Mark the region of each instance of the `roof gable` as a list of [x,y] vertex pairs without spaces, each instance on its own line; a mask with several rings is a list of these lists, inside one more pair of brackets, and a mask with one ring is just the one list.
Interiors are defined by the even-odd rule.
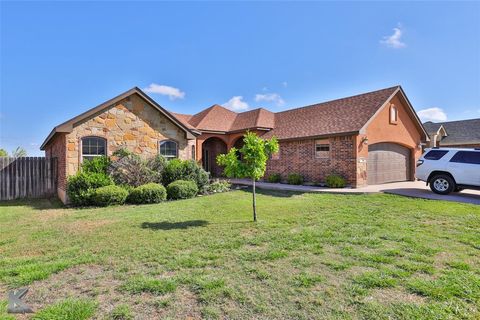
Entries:
[[136,94],[165,116],[185,132],[188,139],[193,139],[198,132],[195,131],[188,127],[174,116],[162,107],[137,87],[135,87],[95,107],[90,109],[83,113],[73,118],[72,118],[61,124],[56,126],[50,133],[42,144],[39,149],[44,150],[47,144],[56,133],[61,132],[68,133],[72,131],[74,126],[84,121],[90,117],[102,112],[118,102],[132,95]]
[[[446,135],[441,141],[442,144],[450,145],[475,144],[480,143],[480,118],[476,119],[472,119],[455,121],[436,123],[430,122],[423,123],[429,132],[429,128],[439,128],[443,127],[446,131]],[[435,132],[432,134],[436,134],[436,130]]]

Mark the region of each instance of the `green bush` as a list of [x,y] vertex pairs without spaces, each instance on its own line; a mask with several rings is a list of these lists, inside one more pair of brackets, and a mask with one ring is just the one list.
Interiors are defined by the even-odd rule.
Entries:
[[224,180],[216,180],[205,187],[201,190],[205,190],[202,193],[206,194],[211,193],[219,193],[229,191],[231,187],[231,185],[228,181]]
[[128,202],[138,204],[159,203],[166,200],[167,193],[165,187],[160,184],[154,183],[149,183],[132,189],[128,197]]
[[303,176],[299,174],[295,173],[292,173],[288,175],[287,180],[288,184],[295,185],[299,185],[303,184]]
[[167,194],[169,199],[186,199],[195,197],[195,196],[198,192],[198,188],[195,182],[186,180],[178,180],[171,183],[167,186]]
[[80,171],[76,175],[68,177],[67,186],[67,194],[69,199],[74,206],[84,206],[92,204],[92,197],[94,194],[95,189],[113,184],[112,179],[107,175],[103,173],[91,173]]
[[326,185],[331,188],[344,188],[346,185],[346,180],[341,176],[337,174],[331,174],[327,176],[325,180]]
[[208,185],[209,179],[209,174],[200,166],[193,160],[187,160],[183,161],[179,159],[173,159],[168,162],[164,169],[163,173],[162,182],[166,185],[178,180],[187,180],[194,181],[199,189],[201,189]]
[[96,189],[93,195],[93,204],[99,206],[119,205],[124,204],[126,200],[128,195],[128,191],[121,187],[113,185],[102,187]]
[[267,182],[272,183],[280,183],[281,181],[281,175],[277,173],[273,173],[267,177]]
[[110,164],[110,160],[108,157],[104,156],[99,156],[89,160],[84,160],[82,164],[81,169],[83,172],[90,173],[100,173],[107,174],[107,170]]

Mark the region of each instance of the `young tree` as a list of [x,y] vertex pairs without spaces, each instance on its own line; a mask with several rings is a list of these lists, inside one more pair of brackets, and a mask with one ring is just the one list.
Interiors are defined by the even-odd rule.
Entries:
[[[248,178],[252,179],[253,195],[253,217],[254,221],[257,221],[256,209],[256,196],[255,181],[264,176],[266,168],[266,162],[271,154],[278,152],[279,147],[277,139],[274,137],[268,140],[263,139],[257,136],[255,133],[247,132],[243,140],[244,144],[241,149],[231,148],[227,154],[222,154],[217,157],[217,163],[222,166],[224,166],[224,172],[227,177],[234,178]],[[238,156],[238,151],[241,155],[241,157]]]

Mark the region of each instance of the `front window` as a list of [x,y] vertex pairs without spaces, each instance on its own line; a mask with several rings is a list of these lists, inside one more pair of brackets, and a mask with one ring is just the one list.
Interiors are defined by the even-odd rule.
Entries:
[[330,156],[330,144],[328,139],[322,139],[320,140],[316,140],[315,143],[315,157],[318,158],[329,158]]
[[179,157],[178,156],[178,146],[176,142],[174,141],[169,140],[165,140],[160,142],[159,148],[160,150],[160,154],[168,160]]
[[105,156],[106,154],[106,139],[98,137],[86,137],[81,139],[82,147],[82,161],[86,160],[90,160],[96,157],[101,156]]

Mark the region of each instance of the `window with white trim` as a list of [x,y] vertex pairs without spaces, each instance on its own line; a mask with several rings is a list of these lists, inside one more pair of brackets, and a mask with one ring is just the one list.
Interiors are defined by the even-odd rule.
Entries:
[[82,151],[81,158],[82,156],[82,161],[87,160],[91,160],[96,157],[101,156],[106,156],[106,139],[100,137],[96,137],[92,136],[93,137],[85,137],[81,139]]
[[329,139],[320,139],[315,141],[315,157],[318,158],[329,158],[330,156],[330,143]]
[[159,147],[159,153],[168,160],[170,160],[178,157],[178,146],[177,142],[170,140],[165,140],[160,142]]

